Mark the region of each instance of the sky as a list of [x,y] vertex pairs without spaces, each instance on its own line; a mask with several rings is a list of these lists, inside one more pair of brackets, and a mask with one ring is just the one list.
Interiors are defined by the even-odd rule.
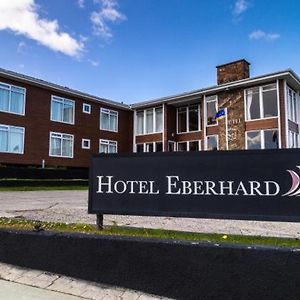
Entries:
[[129,104],[216,85],[216,70],[214,66],[243,58],[251,63],[251,77],[291,68],[300,75],[300,20],[299,16],[300,0],[209,0],[39,0],[0,0],[0,67],[35,77],[105,98]]

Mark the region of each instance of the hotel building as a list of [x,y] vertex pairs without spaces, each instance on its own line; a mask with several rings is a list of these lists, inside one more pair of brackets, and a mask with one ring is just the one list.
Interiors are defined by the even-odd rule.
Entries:
[[[250,77],[250,65],[245,59],[217,66],[217,85],[176,95],[129,105],[108,100],[10,71],[0,69],[0,164],[5,165],[55,166],[70,167],[88,167],[90,155],[100,153],[162,152],[180,151],[230,150],[289,148],[298,148],[299,144],[300,100],[300,80],[296,73],[290,69],[256,77]],[[216,120],[215,115],[221,109],[225,109],[226,117],[221,120]]]

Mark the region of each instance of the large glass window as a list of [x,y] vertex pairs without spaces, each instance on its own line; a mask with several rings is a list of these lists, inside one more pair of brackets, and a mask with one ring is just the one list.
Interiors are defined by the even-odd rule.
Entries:
[[178,123],[178,133],[187,132],[187,107],[181,107],[177,109]]
[[292,121],[297,123],[298,122],[297,113],[298,109],[297,104],[297,96],[296,92],[289,87],[287,87],[287,92],[288,110],[288,118]]
[[54,132],[50,132],[50,147],[49,154],[50,156],[54,156],[68,158],[72,158],[73,156],[73,144],[74,140],[73,135],[61,133]]
[[277,95],[277,91],[276,84],[270,84],[265,86],[252,88],[246,90],[246,119],[249,120],[261,119],[265,118],[274,117],[278,116]]
[[5,112],[23,115],[25,114],[25,89],[20,87],[9,85],[2,83],[0,83],[0,111]]
[[103,108],[101,108],[100,111],[100,129],[109,131],[118,132],[118,112],[116,111],[111,110]]
[[162,132],[163,128],[163,111],[162,107],[158,107],[160,108],[156,108],[155,111],[156,121],[155,119],[156,123],[155,121],[156,126],[155,131],[158,132]]
[[216,119],[215,118],[216,114],[218,110],[217,106],[217,96],[208,96],[210,97],[206,97],[206,106],[207,120],[206,122],[208,126],[212,125],[216,125],[217,123]]
[[207,142],[207,150],[209,151],[218,150],[218,136],[216,135],[206,136]]
[[117,153],[117,141],[105,140],[101,139],[100,141],[99,152],[102,153]]
[[154,120],[153,113],[153,109],[150,109],[146,110],[146,133],[153,133],[153,128]]
[[163,109],[162,107],[159,107],[155,108],[150,108],[145,110],[141,110],[136,112],[136,134],[139,135],[155,133],[158,133],[163,131]]
[[71,100],[55,96],[52,96],[51,105],[51,120],[54,121],[66,123],[70,124],[74,124],[74,122],[75,102]]
[[24,150],[24,128],[22,127],[9,126],[5,125],[0,125],[0,152],[23,154]]
[[143,134],[144,132],[144,111],[137,111],[136,114],[137,126],[136,133],[139,134]]
[[178,120],[177,125],[177,132],[180,133],[190,132],[199,130],[199,124],[200,114],[199,105],[190,105],[192,106],[183,107],[179,107],[177,110],[177,116]]
[[246,140],[247,146],[246,148],[250,150],[263,149],[275,149],[279,148],[278,139],[278,131],[279,130],[276,129],[272,130],[263,130],[251,131],[246,133]]

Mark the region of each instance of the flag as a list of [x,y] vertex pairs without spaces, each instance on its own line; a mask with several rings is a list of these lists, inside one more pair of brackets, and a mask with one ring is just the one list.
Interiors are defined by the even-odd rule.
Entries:
[[221,109],[217,112],[215,116],[215,120],[217,120],[217,121],[222,119],[225,118],[226,114],[224,107],[223,109]]

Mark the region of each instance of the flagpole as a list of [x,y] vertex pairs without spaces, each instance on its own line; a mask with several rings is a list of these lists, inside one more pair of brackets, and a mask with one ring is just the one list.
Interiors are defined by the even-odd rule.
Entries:
[[226,106],[225,111],[225,129],[226,133],[225,131],[226,135],[226,150],[227,150],[229,149],[228,144],[228,111]]

